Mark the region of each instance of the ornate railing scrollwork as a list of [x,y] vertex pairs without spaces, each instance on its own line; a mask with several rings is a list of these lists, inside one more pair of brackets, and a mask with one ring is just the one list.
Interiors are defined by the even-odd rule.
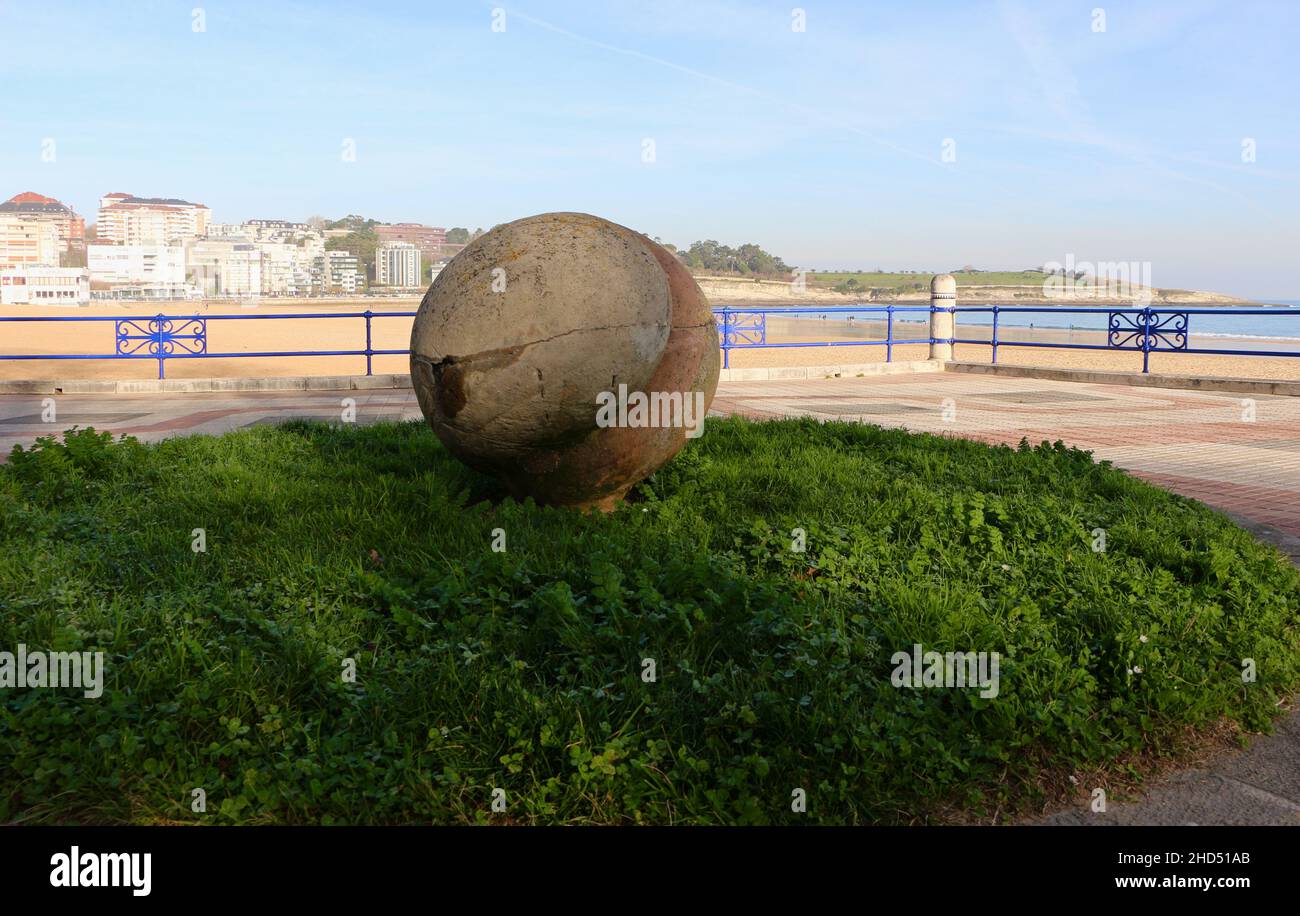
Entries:
[[1189,313],[1176,311],[1169,312],[1144,309],[1138,312],[1127,312],[1111,311],[1108,316],[1108,347],[1115,349],[1128,349],[1148,351],[1161,350],[1186,351],[1188,346]]
[[199,318],[170,318],[161,314],[146,321],[131,319],[120,319],[115,322],[116,350],[118,356],[145,355],[163,358],[182,354],[201,355],[207,353],[206,320]]
[[750,312],[730,312],[724,324],[724,347],[742,347],[748,345],[766,345],[766,314]]

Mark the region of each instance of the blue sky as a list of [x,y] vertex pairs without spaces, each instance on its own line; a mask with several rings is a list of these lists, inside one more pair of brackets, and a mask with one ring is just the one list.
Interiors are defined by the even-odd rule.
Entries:
[[[0,199],[28,189],[63,199],[92,220],[99,196],[113,190],[202,201],[219,221],[359,213],[383,220],[478,227],[552,209],[591,211],[680,245],[706,237],[732,244],[754,241],[801,267],[890,269],[1021,268],[1053,261],[1149,261],[1156,285],[1300,298],[1300,82],[1293,59],[1300,40],[1300,3],[1284,2],[796,2],[806,13],[806,31],[792,30],[792,4],[661,0],[651,3],[253,3],[195,0],[117,4],[0,0]],[[194,8],[205,11],[206,32],[192,30]],[[1246,138],[1255,142],[1256,162],[1241,161]],[[343,162],[344,140],[355,141],[356,161]],[[41,160],[45,139],[54,139],[54,162]],[[497,7],[505,10],[504,32],[491,28]],[[1105,31],[1093,31],[1097,7],[1105,10]],[[654,162],[643,161],[644,140],[654,141]],[[955,142],[955,162],[942,159],[947,139]]]

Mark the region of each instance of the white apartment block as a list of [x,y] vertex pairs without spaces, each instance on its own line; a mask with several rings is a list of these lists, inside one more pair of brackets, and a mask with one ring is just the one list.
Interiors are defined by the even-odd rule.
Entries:
[[326,251],[317,262],[317,280],[324,292],[339,292],[347,294],[355,294],[363,285],[363,276],[360,271],[360,262],[356,256],[346,251]]
[[0,305],[24,304],[73,306],[86,305],[90,303],[90,281],[88,271],[84,269],[29,265],[22,265],[0,270]]
[[198,287],[204,295],[219,296],[259,296],[263,289],[263,253],[255,244],[245,241],[208,239],[200,239],[186,243],[187,279]]
[[264,242],[254,243],[263,255],[262,272],[262,293],[268,295],[304,295],[310,292],[312,263],[314,259],[312,251],[291,242]]
[[207,237],[222,237],[226,238],[241,237],[253,241],[285,241],[296,240],[305,236],[321,234],[304,224],[280,220],[255,219],[239,224],[209,223],[206,232]]
[[58,226],[51,222],[25,219],[17,215],[0,214],[0,268],[22,265],[59,266],[59,258],[64,246],[59,239]]
[[116,245],[93,244],[87,246],[87,265],[92,283],[110,286],[147,286],[180,287],[184,285],[186,270],[185,251],[182,246],[154,244]]
[[285,220],[265,219],[254,219],[245,221],[244,226],[253,230],[259,238],[266,238],[282,236],[290,236],[313,231],[307,224],[290,222]]
[[122,193],[113,193],[101,198],[96,228],[98,238],[105,241],[127,244],[183,242],[206,235],[211,215],[209,207],[178,199],[140,198]]
[[376,248],[376,284],[408,288],[421,286],[421,251],[412,243],[393,243]]
[[243,224],[209,223],[206,229],[205,238],[214,239],[253,241],[256,237]]

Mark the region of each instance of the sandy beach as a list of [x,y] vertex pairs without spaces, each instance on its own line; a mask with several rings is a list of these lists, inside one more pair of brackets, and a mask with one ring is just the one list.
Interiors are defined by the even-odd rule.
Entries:
[[[251,307],[235,302],[195,303],[109,303],[80,308],[11,306],[0,309],[0,316],[101,319],[92,321],[0,322],[0,356],[68,353],[89,356],[115,352],[115,316],[131,315],[146,320],[157,313],[207,317],[207,352],[232,354],[297,350],[356,350],[365,348],[365,321],[362,317],[298,319],[258,317],[296,313],[414,312],[418,298],[351,300],[265,300]],[[841,343],[847,345],[731,350],[732,368],[840,365],[885,361],[886,347],[853,342],[885,339],[883,322],[769,317],[768,343]],[[167,378],[237,377],[365,374],[365,356],[169,358],[166,365]],[[1151,354],[1150,372],[1170,375],[1300,380],[1300,357],[1226,356],[1158,352]],[[156,359],[0,360],[0,379],[129,379],[158,377]],[[1140,372],[1143,357],[1139,351],[1048,349],[1000,345],[999,364]],[[401,352],[372,358],[375,374],[407,372],[411,317],[372,317],[372,346]],[[1044,343],[1105,343],[1103,331],[1002,327],[999,338]],[[1259,348],[1286,346],[1285,342],[1192,337],[1192,346]],[[895,338],[926,336],[927,326],[918,312],[895,324]],[[957,346],[957,360],[989,363],[991,346],[964,344]],[[929,345],[899,343],[892,348],[894,361],[927,358]],[[957,337],[988,338],[988,326],[963,326],[959,320]]]
[[[207,350],[211,355],[304,350],[365,350],[366,324],[363,317],[293,319],[264,317],[291,314],[331,314],[365,312],[415,312],[419,298],[376,298],[362,300],[263,300],[253,307],[236,302],[116,302],[77,308],[11,306],[0,309],[0,316],[88,318],[138,317],[142,326],[155,314],[207,318]],[[366,374],[365,356],[189,358],[167,359],[167,378],[268,377]],[[53,353],[112,354],[117,346],[113,320],[37,322],[0,322],[0,355]],[[0,379],[133,379],[157,377],[157,359],[0,360]],[[374,317],[371,321],[373,350],[399,350],[401,354],[374,356],[373,371],[377,374],[409,371],[411,317]],[[219,315],[239,318],[212,318]]]

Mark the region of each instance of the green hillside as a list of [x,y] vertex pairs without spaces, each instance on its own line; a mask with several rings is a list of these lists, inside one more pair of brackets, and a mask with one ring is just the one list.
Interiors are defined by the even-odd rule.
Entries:
[[[884,289],[901,291],[927,289],[933,273],[929,272],[810,271],[806,276],[807,283],[817,288],[836,289],[847,292],[868,289]],[[1025,271],[953,271],[958,286],[1041,286],[1044,276],[1040,271],[1029,270]]]

